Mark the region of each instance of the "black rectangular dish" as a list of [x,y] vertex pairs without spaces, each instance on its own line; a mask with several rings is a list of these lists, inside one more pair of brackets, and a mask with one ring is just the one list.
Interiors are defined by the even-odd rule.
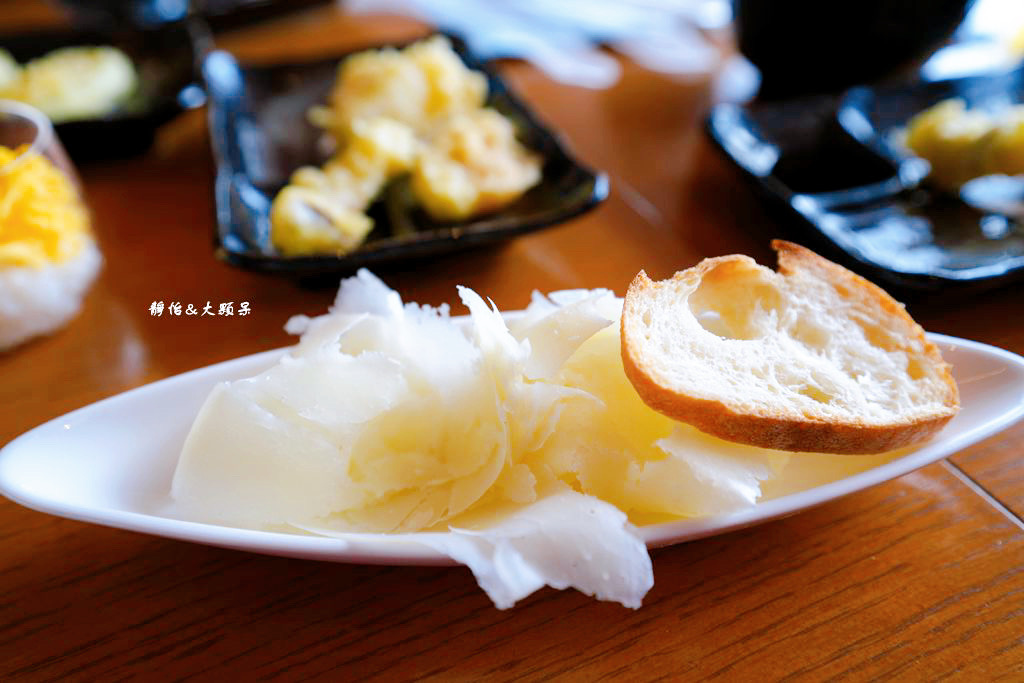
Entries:
[[542,181],[513,204],[496,213],[452,224],[433,221],[421,210],[379,200],[369,210],[376,225],[361,248],[343,255],[318,255],[286,258],[276,253],[270,239],[269,211],[273,198],[298,166],[322,164],[328,156],[321,144],[322,132],[307,120],[307,110],[326,101],[335,79],[339,62],[352,52],[314,62],[241,67],[227,52],[209,53],[202,66],[209,99],[209,128],[217,169],[215,185],[216,223],[216,255],[226,262],[244,268],[302,278],[348,273],[356,269],[450,253],[470,247],[498,242],[562,222],[592,209],[608,195],[607,177],[576,162],[553,132],[542,124],[505,86],[490,66],[475,59],[458,39],[451,39],[456,52],[470,68],[484,73],[490,83],[487,104],[511,119],[523,144],[543,157]]
[[[714,142],[769,202],[792,238],[804,240],[835,259],[906,298],[932,293],[968,293],[1000,286],[1024,278],[1024,232],[1018,217],[978,207],[922,182],[928,165],[896,152],[881,136],[854,135],[840,119],[840,111],[853,101],[847,96],[819,96],[746,105],[722,104],[711,109],[706,129]],[[887,127],[903,126],[909,118],[940,98],[939,92],[955,92],[951,84],[922,83],[883,92],[884,101],[868,98],[868,88],[855,91],[867,114]],[[999,83],[982,88],[991,92]]]
[[205,99],[195,67],[198,48],[194,28],[183,22],[151,28],[127,30],[67,29],[17,34],[0,38],[0,46],[8,51],[20,64],[60,48],[83,46],[111,46],[119,48],[130,57],[138,72],[140,86],[122,106],[104,117],[68,121],[55,124],[55,129],[64,147],[76,163],[107,159],[128,158],[145,152],[152,144],[157,129],[186,109],[202,105]]
[[1009,105],[1020,104],[1024,98],[1024,66],[1004,72],[918,83],[910,86],[878,87],[855,87],[844,93],[837,105],[837,117],[842,128],[855,139],[900,166],[913,161],[913,157],[899,143],[900,134],[913,116],[944,100],[955,98],[963,100],[968,109],[994,111]]

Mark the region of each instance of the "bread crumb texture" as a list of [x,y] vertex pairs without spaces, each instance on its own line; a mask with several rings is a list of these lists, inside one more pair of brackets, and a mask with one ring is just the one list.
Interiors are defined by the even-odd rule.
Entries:
[[644,401],[655,410],[722,438],[758,446],[788,450],[842,453],[876,453],[923,441],[940,429],[959,409],[958,391],[949,366],[901,304],[872,283],[796,244],[777,240],[778,272],[765,268],[743,254],[711,258],[658,283],[641,271],[628,288],[621,324],[621,345],[625,372]]

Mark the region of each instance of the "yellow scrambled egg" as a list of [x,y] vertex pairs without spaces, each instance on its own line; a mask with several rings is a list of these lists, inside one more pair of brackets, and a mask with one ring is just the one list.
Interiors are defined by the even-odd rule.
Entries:
[[25,146],[14,150],[0,146],[0,267],[24,267],[39,268],[53,262],[62,262],[78,254],[82,247],[91,240],[88,215],[74,186],[63,173],[46,158],[37,154],[22,156]]
[[374,226],[366,211],[388,182],[399,176],[410,174],[413,197],[436,220],[461,220],[505,207],[540,180],[540,159],[517,142],[513,125],[498,112],[483,107],[487,94],[486,77],[467,68],[444,37],[437,36],[400,49],[388,48],[356,54],[342,62],[328,106],[312,109],[309,117],[332,134],[340,151],[321,169],[301,167],[277,196],[270,212],[272,244],[285,256],[319,253],[346,253],[358,247]]
[[931,166],[930,178],[936,185],[954,190],[973,178],[994,174],[1014,175],[1024,173],[1024,104],[1008,108],[996,114],[980,110],[969,110],[964,101],[956,98],[942,101],[912,118],[907,127],[905,144],[916,155],[928,161]]

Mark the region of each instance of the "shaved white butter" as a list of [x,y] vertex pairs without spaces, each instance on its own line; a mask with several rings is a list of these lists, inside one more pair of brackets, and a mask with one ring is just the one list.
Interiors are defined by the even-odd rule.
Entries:
[[[506,609],[544,586],[560,589],[573,588],[602,600],[618,602],[629,608],[639,608],[645,595],[653,585],[653,571],[646,547],[624,513],[599,499],[565,488],[534,503],[511,511],[495,524],[481,530],[452,527],[445,533],[433,532],[389,535],[389,540],[410,542],[429,547],[468,567],[497,608]],[[303,526],[302,531],[346,540],[357,536],[328,528]]]
[[655,444],[670,456],[664,460],[649,463],[637,477],[645,483],[641,487],[651,493],[665,487],[667,481],[676,483],[668,491],[658,491],[665,499],[684,497],[689,501],[691,517],[725,513],[755,504],[761,494],[760,482],[774,477],[786,463],[788,456],[777,452],[753,447],[743,448],[730,443],[701,435],[699,447],[695,442],[698,437],[691,428],[677,427],[669,437],[660,440]]
[[316,530],[323,534],[421,532],[412,536],[469,567],[498,607],[506,607],[543,585],[573,588],[635,608],[652,583],[650,558],[629,520],[719,514],[755,503],[760,494],[760,482],[775,476],[787,457],[776,452],[729,444],[675,422],[644,406],[622,371],[617,325],[622,302],[604,290],[535,294],[531,305],[508,324],[496,308],[469,289],[459,287],[459,296],[470,312],[468,319],[451,319],[448,309],[407,304],[368,271],[344,281],[331,311],[322,317],[292,317],[286,329],[303,337],[278,364],[253,378],[218,385],[207,399],[187,438],[173,479],[172,494],[180,514],[192,519],[251,528]]
[[510,332],[518,339],[529,339],[531,351],[523,369],[529,380],[554,376],[580,345],[621,315],[621,305],[616,304],[613,295],[607,290],[572,290],[553,293],[550,299],[534,291],[531,304],[523,316],[509,325]]
[[569,490],[554,494],[513,513],[493,527],[479,531],[452,528],[448,534],[426,534],[417,540],[469,567],[480,585],[498,608],[504,609],[546,585],[559,589],[571,587],[602,600],[619,602],[627,607],[640,608],[643,597],[653,585],[653,571],[646,547],[623,512],[595,498]]

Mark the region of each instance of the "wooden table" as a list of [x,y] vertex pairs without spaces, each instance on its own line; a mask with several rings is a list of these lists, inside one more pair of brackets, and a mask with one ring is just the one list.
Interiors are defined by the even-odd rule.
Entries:
[[[785,520],[653,552],[655,585],[637,612],[569,591],[541,590],[508,612],[494,609],[467,569],[362,566],[283,559],[206,547],[55,518],[0,500],[0,680],[354,679],[674,679],[762,680],[891,679],[1023,680],[1024,671],[1024,423],[935,465]],[[78,318],[61,333],[0,356],[0,444],[55,416],[126,389],[219,361],[290,343],[281,325],[292,313],[322,313],[334,294],[231,268],[212,256],[212,166],[201,112],[171,123],[147,157],[80,169],[107,265]],[[770,264],[769,239],[779,232],[749,189],[704,138],[700,123],[710,97],[708,80],[673,80],[627,64],[619,84],[599,92],[557,84],[526,64],[507,63],[501,69],[516,90],[566,137],[579,157],[610,173],[611,199],[588,216],[500,247],[379,272],[409,301],[456,304],[455,284],[467,284],[505,308],[522,307],[533,290],[605,286],[621,293],[638,269],[663,277],[706,256],[742,251]],[[252,60],[323,55],[355,44],[420,35],[424,27],[405,19],[345,17],[334,9],[321,9],[221,37],[220,44]],[[1016,287],[964,301],[915,305],[911,310],[927,328],[1024,352],[1023,289]],[[250,302],[250,316],[193,318],[149,315],[152,301]]]

